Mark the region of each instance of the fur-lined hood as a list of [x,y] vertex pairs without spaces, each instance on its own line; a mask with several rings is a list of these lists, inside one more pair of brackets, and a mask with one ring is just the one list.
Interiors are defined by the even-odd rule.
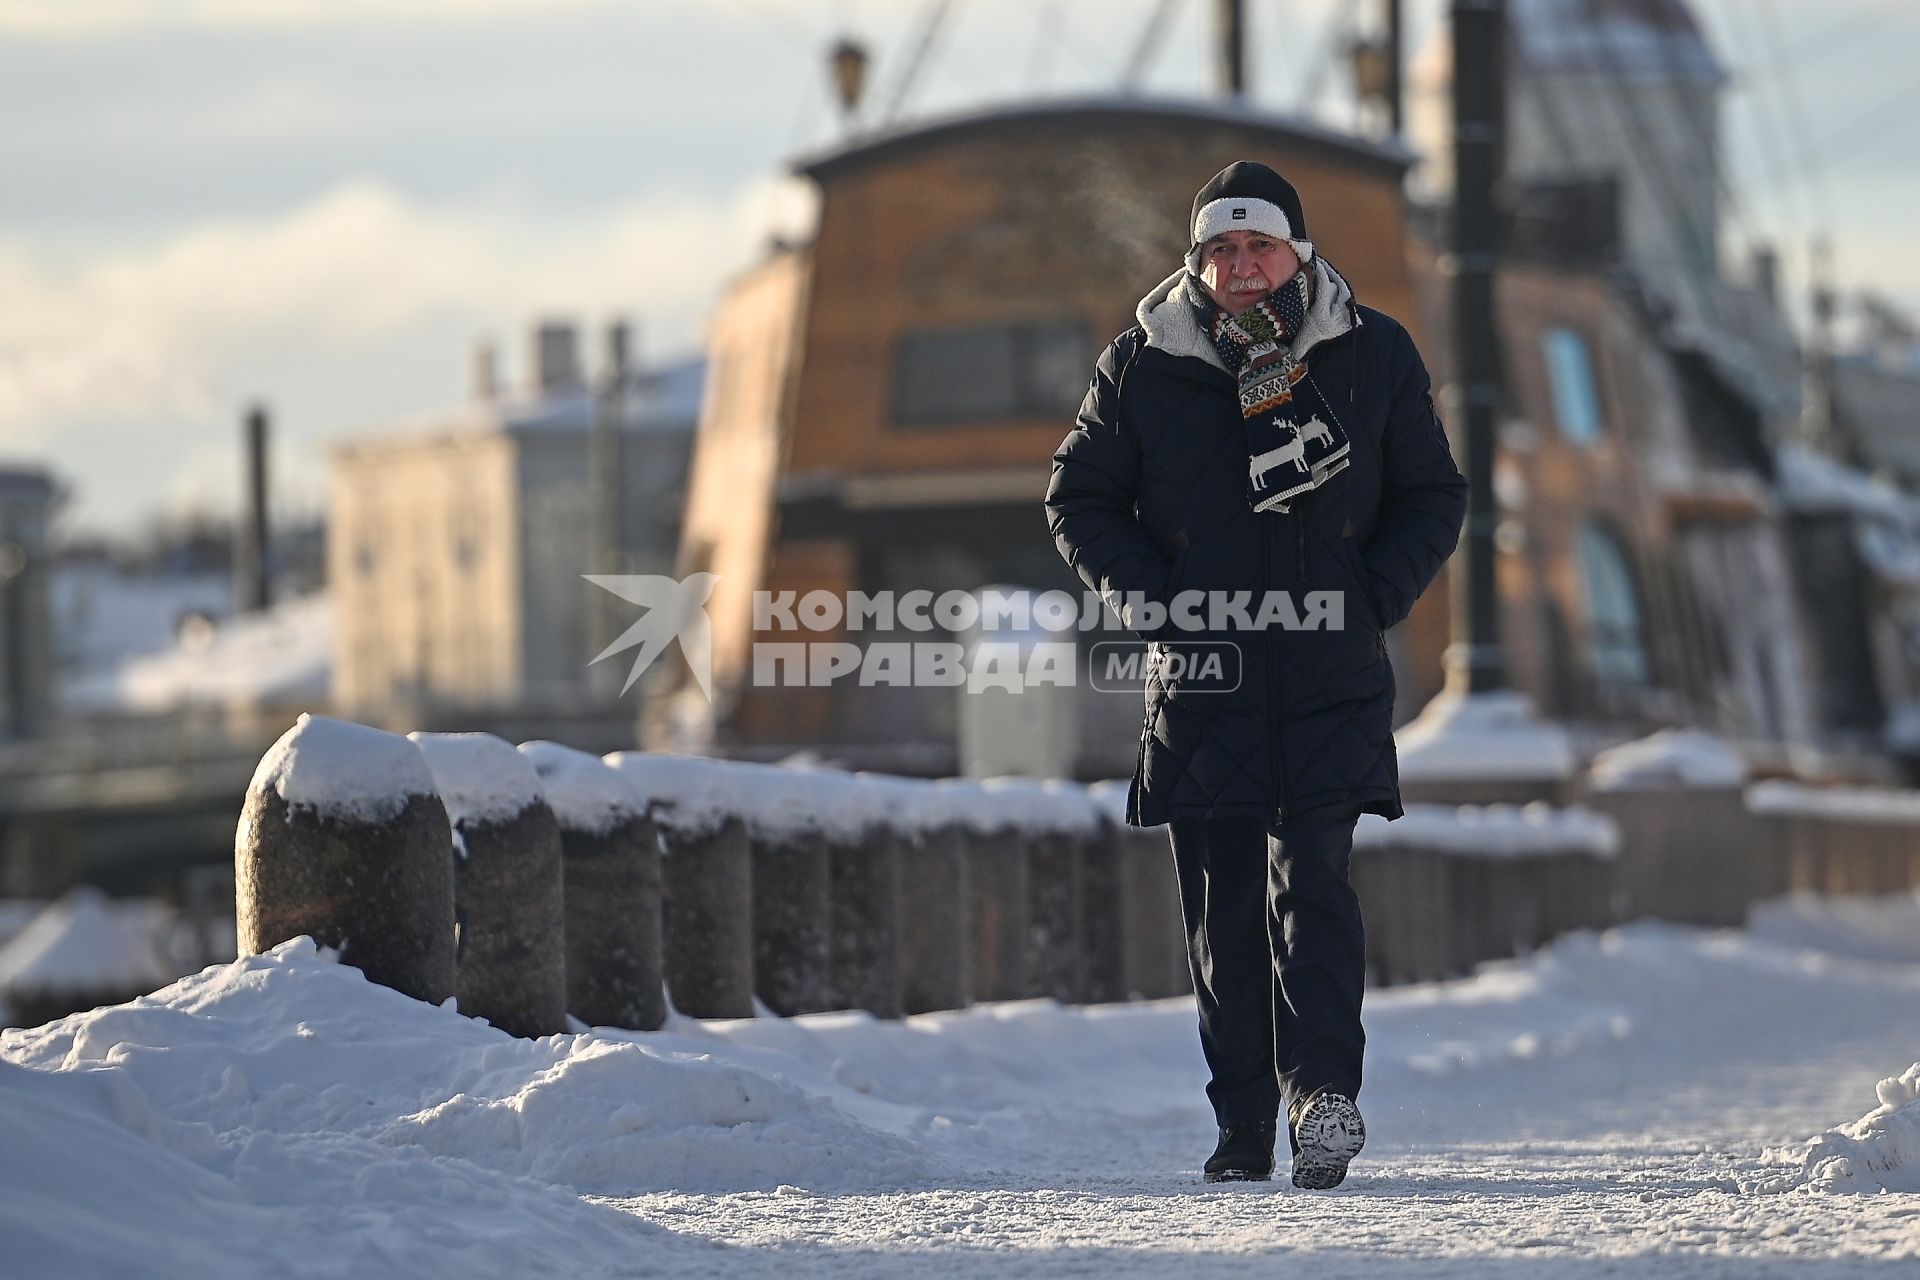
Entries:
[[[1146,345],[1177,356],[1192,356],[1228,373],[1211,338],[1203,326],[1185,283],[1191,275],[1184,265],[1142,298],[1136,309],[1136,320],[1146,333]],[[1295,359],[1304,359],[1312,348],[1327,340],[1345,333],[1361,323],[1351,285],[1318,253],[1302,268],[1314,273],[1313,305],[1291,347]]]

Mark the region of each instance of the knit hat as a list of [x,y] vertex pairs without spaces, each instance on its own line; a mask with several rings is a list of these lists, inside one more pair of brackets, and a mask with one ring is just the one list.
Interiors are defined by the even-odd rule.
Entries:
[[1259,231],[1287,242],[1303,264],[1313,259],[1314,247],[1308,236],[1302,203],[1294,186],[1267,165],[1244,160],[1225,167],[1202,187],[1194,199],[1190,224],[1191,245],[1186,259],[1189,270],[1198,273],[1201,268],[1200,248],[1210,238],[1232,230]]

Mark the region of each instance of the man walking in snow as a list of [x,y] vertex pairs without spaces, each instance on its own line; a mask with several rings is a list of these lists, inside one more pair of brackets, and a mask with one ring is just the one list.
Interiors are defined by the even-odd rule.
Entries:
[[[1187,262],[1140,301],[1135,324],[1102,353],[1076,425],[1056,453],[1045,505],[1059,552],[1151,644],[1142,742],[1128,803],[1129,824],[1170,826],[1219,1144],[1204,1166],[1208,1181],[1270,1177],[1280,1114],[1287,1115],[1296,1186],[1337,1187],[1361,1145],[1363,926],[1348,872],[1354,826],[1361,812],[1401,816],[1391,722],[1395,688],[1382,633],[1405,617],[1455,548],[1468,492],[1431,402],[1428,372],[1404,327],[1356,300],[1346,280],[1314,250],[1296,189],[1267,165],[1240,161],[1209,180],[1193,201]],[[1297,606],[1230,631],[1209,604],[1249,594],[1256,604],[1282,592]],[[1228,643],[1238,669],[1213,679],[1193,657]]]

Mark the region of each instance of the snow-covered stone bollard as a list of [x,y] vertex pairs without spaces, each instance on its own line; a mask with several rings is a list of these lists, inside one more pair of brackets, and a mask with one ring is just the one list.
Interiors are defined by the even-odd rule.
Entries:
[[708,758],[622,751],[605,760],[635,787],[655,821],[660,837],[664,907],[664,958],[666,981],[674,1008],[698,1018],[737,1018],[753,1016],[752,858],[747,832],[730,793],[731,769],[723,762]]
[[969,847],[965,816],[948,812],[945,804],[955,791],[941,782],[901,780],[895,798],[900,807],[895,823],[910,834],[903,851],[900,897],[902,1010],[909,1014],[966,1008],[972,997],[969,916]]
[[773,1012],[785,1016],[828,1010],[835,1006],[831,980],[831,855],[810,807],[811,799],[793,768],[730,761],[728,785],[744,819],[751,848],[754,978],[756,996]]
[[261,759],[248,791],[236,833],[235,862],[238,951],[241,956],[260,954],[300,934],[339,951],[340,961],[360,969],[368,979],[432,1004],[441,1004],[456,992],[454,881],[450,824],[420,749],[405,738],[361,725],[304,714]]
[[1448,900],[1452,859],[1442,851],[1397,843],[1390,838],[1393,828],[1382,820],[1368,816],[1357,828],[1350,878],[1362,905],[1369,980],[1378,985],[1432,981],[1455,973],[1454,921]]
[[590,1025],[645,1031],[658,1029],[665,1021],[667,1007],[662,972],[660,855],[655,827],[632,786],[598,757],[553,742],[535,741],[519,747],[533,764],[560,829],[564,878],[565,930],[568,1012]]
[[561,835],[532,762],[506,741],[487,733],[415,733],[409,735],[424,755],[452,825],[458,953],[458,1008],[516,1036],[531,1038],[566,1032],[567,997]]
[[903,780],[882,775],[809,770],[804,772],[815,794],[814,809],[829,848],[831,909],[830,930],[830,978],[836,1007],[863,1010],[883,1019],[903,1015],[901,906],[903,859],[910,855],[913,836],[893,819],[901,807]]
[[[1114,896],[1110,904],[1106,899],[1105,876],[1091,866],[1087,897],[1090,998],[1157,999],[1191,994],[1192,987],[1175,866],[1166,827],[1140,828],[1125,825],[1125,812],[1129,784],[1125,779],[1095,783],[1087,792],[1106,817]],[[1109,918],[1117,925],[1121,980],[1117,997],[1100,994],[1106,989],[1099,975],[1103,953],[1101,940]]]
[[1046,996],[1069,1003],[1086,999],[1084,868],[1090,846],[1100,835],[1100,816],[1082,787],[1060,782],[1008,777],[984,780],[982,787],[988,812],[997,822],[1010,823],[1017,839],[1025,846],[1027,902],[1025,972],[1029,996]]
[[1743,758],[1729,744],[1695,730],[1666,730],[1598,754],[1588,773],[1586,805],[1611,817],[1621,830],[1621,852],[1617,863],[1622,913],[1629,918],[1647,917],[1705,926],[1736,926],[1744,923],[1749,905],[1763,895],[1771,875],[1764,856],[1756,853],[1763,840],[1760,824],[1746,807],[1743,793],[1749,772]]
[[972,999],[993,1002],[1027,998],[1030,993],[1027,956],[1029,890],[1026,846],[1018,830],[989,811],[989,797],[976,780],[953,778],[937,782],[936,810],[946,816],[954,838],[961,846],[965,865],[966,899],[957,906],[966,930]]

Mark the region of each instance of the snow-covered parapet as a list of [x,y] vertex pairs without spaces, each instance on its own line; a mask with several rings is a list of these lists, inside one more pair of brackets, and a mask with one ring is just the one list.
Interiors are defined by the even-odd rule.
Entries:
[[1756,814],[1819,817],[1833,820],[1895,824],[1920,823],[1920,791],[1873,788],[1819,787],[1784,781],[1764,781],[1748,787],[1745,794],[1748,806]]
[[1560,854],[1575,854],[1611,858],[1619,851],[1619,831],[1613,819],[1589,809],[1535,803],[1524,805],[1453,806],[1422,804],[1406,805],[1404,817],[1392,822],[1371,814],[1362,816],[1355,830],[1355,849],[1415,848],[1471,857],[1506,858]]
[[261,757],[249,790],[270,790],[285,802],[289,812],[305,810],[320,816],[360,822],[385,822],[398,816],[411,798],[436,794],[435,780],[418,747],[406,738],[362,725],[302,712],[295,724]]
[[1721,739],[1696,730],[1671,729],[1599,753],[1590,769],[1590,786],[1597,791],[1667,788],[1732,789],[1743,786],[1750,774],[1745,760],[1735,749]]
[[1435,697],[1412,722],[1396,733],[1400,777],[1406,781],[1559,781],[1570,777],[1575,769],[1574,751],[1565,730],[1536,716],[1531,699],[1514,691],[1469,694],[1448,690]]
[[1849,1193],[1920,1193],[1920,1063],[1915,1063],[1898,1076],[1881,1080],[1876,1088],[1879,1106],[1856,1122],[1836,1127],[1804,1144],[1766,1150],[1762,1162],[1789,1168],[1784,1174],[1757,1183],[1750,1190],[1786,1191],[1804,1187],[1815,1191]]
[[620,825],[647,817],[646,801],[624,776],[595,755],[549,741],[533,741],[521,744],[519,750],[532,764],[549,805],[564,829],[605,836]]

